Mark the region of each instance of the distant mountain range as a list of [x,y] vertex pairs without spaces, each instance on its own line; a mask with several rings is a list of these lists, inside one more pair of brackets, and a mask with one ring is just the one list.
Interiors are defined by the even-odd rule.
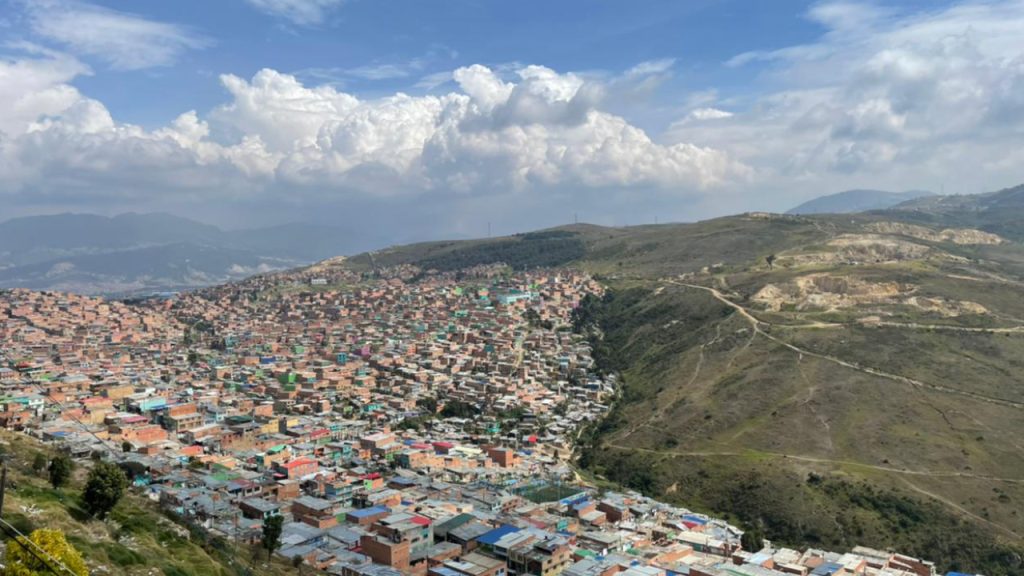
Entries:
[[337,227],[303,224],[291,224],[265,228],[229,231],[181,217],[162,213],[140,214],[130,213],[112,217],[83,214],[67,214],[19,218],[0,223],[0,288],[21,287],[64,290],[87,293],[128,293],[188,288],[214,284],[262,272],[305,264],[347,252],[351,238],[347,231]]
[[889,192],[880,190],[856,189],[819,197],[804,203],[788,211],[787,214],[827,214],[852,213],[887,209],[918,198],[935,196],[932,192],[924,191]]
[[[163,213],[131,213],[110,217],[86,214],[66,214],[19,218],[0,223],[0,288],[23,287],[36,289],[108,294],[130,294],[194,288],[233,280],[259,273],[303,265],[347,253],[366,245],[366,240],[341,227],[306,224],[289,224],[271,227],[228,231],[186,218]],[[975,228],[1024,242],[1024,185],[986,194],[939,196],[921,190],[896,193],[873,190],[852,190],[811,200],[789,211],[793,214],[848,213],[885,210],[898,220],[932,226]],[[540,265],[544,259],[574,256],[579,249],[570,238],[544,238],[552,245],[523,257],[525,262]],[[441,254],[433,265],[443,267],[451,257]],[[473,255],[459,254],[460,261]]]
[[1024,242],[1024,228],[1021,224],[1024,220],[1024,184],[994,192],[978,194],[937,196],[923,197],[897,205],[890,210],[901,220],[928,225],[981,229],[1020,242]]

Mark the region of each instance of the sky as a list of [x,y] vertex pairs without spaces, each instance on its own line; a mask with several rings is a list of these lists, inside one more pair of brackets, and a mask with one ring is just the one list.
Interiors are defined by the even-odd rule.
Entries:
[[368,245],[510,233],[581,221],[612,225],[695,220],[751,210],[783,211],[805,200],[851,188],[976,193],[1024,183],[1024,0],[931,1],[663,0],[176,0],[172,2],[41,0],[0,0],[0,219],[70,211],[109,214],[162,210],[232,229],[300,221],[348,226]]

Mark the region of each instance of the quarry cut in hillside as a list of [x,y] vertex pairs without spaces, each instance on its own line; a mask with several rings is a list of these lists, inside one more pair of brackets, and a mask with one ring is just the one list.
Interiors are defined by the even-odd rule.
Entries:
[[897,238],[873,234],[844,234],[829,241],[826,245],[828,249],[810,252],[780,255],[778,263],[783,266],[794,266],[873,263],[889,263],[924,259],[934,252],[930,247]]
[[949,242],[960,245],[999,245],[1006,241],[998,235],[974,229],[945,229],[937,231],[921,226],[911,224],[892,222],[877,222],[868,225],[866,229],[882,234],[896,234],[933,242]]
[[822,273],[802,276],[790,282],[779,284],[767,284],[752,297],[753,301],[762,305],[768,310],[777,312],[789,308],[799,311],[828,311],[854,308],[863,306],[902,305],[946,317],[987,314],[987,309],[979,303],[916,295],[917,285],[895,282],[874,282],[851,276],[839,276]]

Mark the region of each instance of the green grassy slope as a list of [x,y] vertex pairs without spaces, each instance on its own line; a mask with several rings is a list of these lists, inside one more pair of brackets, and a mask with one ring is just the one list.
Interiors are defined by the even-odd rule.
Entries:
[[[838,369],[832,362],[797,353],[763,336],[753,336],[748,322],[712,297],[669,288],[656,295],[644,288],[632,288],[590,306],[589,316],[605,331],[597,349],[601,364],[622,372],[626,392],[618,408],[586,442],[580,464],[602,477],[707,512],[729,516],[748,526],[763,525],[768,535],[779,543],[842,548],[858,544],[894,548],[940,561],[942,568],[1005,574],[1020,550],[1018,502],[1024,497],[1019,479],[1024,477],[1014,425],[1019,410],[943,392],[924,390],[850,369]],[[949,343],[917,341],[934,356],[941,356]],[[663,313],[679,314],[679,324],[665,323]],[[822,330],[808,331],[820,342],[830,340]],[[846,344],[856,350],[863,345],[846,335]],[[886,347],[887,341],[879,339],[871,346]]]
[[237,546],[222,539],[209,538],[199,531],[191,531],[163,515],[153,502],[135,493],[127,494],[104,521],[91,518],[80,503],[80,492],[88,471],[80,464],[69,486],[56,491],[45,479],[46,473],[36,474],[30,467],[37,452],[52,454],[47,447],[26,436],[0,431],[0,444],[9,467],[8,487],[4,503],[3,518],[26,534],[37,528],[60,529],[81,553],[91,572],[114,575],[225,576],[256,574],[294,574],[297,570],[278,560],[267,564],[262,553],[256,561],[256,553],[245,546]]
[[1024,227],[1020,224],[1024,216],[1024,184],[991,193],[980,194],[927,197],[907,202],[888,212],[889,217],[936,226],[952,226],[976,228],[999,234],[1018,241],[1024,241]]

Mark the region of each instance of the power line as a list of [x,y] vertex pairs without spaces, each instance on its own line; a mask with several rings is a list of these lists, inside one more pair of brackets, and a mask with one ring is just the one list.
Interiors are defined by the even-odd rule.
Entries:
[[[49,571],[58,576],[63,576],[68,575],[77,576],[74,572],[59,560],[55,558],[40,547],[34,542],[11,525],[7,521],[0,518],[0,531],[2,531],[45,566]],[[37,550],[49,558],[58,565],[60,569],[54,567],[52,563],[35,551]],[[28,542],[31,546],[26,546],[24,542]]]
[[33,541],[22,533],[15,527],[2,518],[2,505],[6,490],[7,465],[4,461],[0,475],[0,529],[51,571],[59,576],[61,572],[55,569],[51,563],[38,554],[31,548],[25,544],[26,541],[40,552],[55,562],[68,574],[75,575],[67,566],[40,547]]
[[120,462],[124,454],[108,444],[108,440],[101,438],[80,420],[66,409],[63,403],[52,397],[49,392],[37,383],[29,381],[29,385],[34,387],[43,394],[44,399],[53,403],[60,408],[62,414],[70,418],[82,428],[86,432],[92,436],[109,450],[116,460]]

